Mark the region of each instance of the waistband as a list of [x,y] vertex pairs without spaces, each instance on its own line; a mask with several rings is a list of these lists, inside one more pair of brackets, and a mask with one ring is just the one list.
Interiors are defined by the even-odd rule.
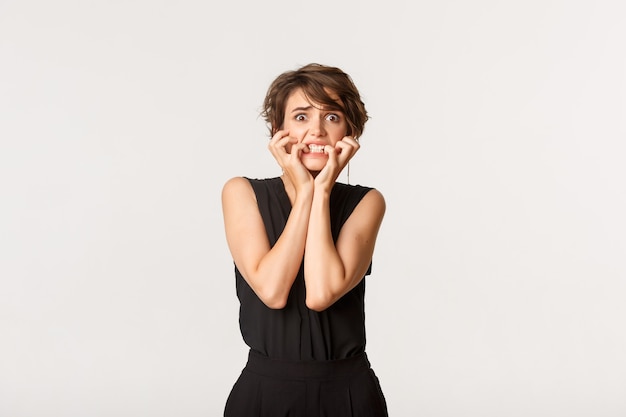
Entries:
[[312,378],[335,378],[349,376],[370,369],[370,363],[365,352],[356,355],[348,358],[335,360],[325,360],[321,361],[309,360],[304,361],[279,359],[266,357],[257,352],[250,350],[247,363],[245,369],[251,372],[269,377],[305,379]]

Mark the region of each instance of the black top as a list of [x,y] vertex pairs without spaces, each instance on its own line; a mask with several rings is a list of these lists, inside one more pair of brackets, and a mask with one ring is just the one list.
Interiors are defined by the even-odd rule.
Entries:
[[[305,288],[303,266],[302,264],[290,291],[286,305],[283,309],[270,309],[260,300],[235,266],[237,295],[240,301],[240,328],[244,340],[251,349],[263,355],[275,358],[295,360],[328,360],[341,359],[356,355],[365,350],[365,324],[364,307],[365,279],[327,309],[321,312],[308,309],[305,303]],[[249,179],[256,195],[259,210],[264,222],[270,245],[274,245],[285,227],[292,206],[280,177],[261,180],[257,179]],[[336,183],[331,192],[330,203],[331,228],[334,241],[337,240],[341,228],[358,203],[371,188]],[[366,275],[370,275],[371,264]]]

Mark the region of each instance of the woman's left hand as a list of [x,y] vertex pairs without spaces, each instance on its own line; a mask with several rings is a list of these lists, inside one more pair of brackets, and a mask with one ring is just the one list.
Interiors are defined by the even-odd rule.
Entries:
[[315,189],[321,188],[330,192],[340,173],[359,149],[360,145],[357,139],[351,136],[345,136],[343,139],[336,143],[334,147],[327,145],[325,147],[325,151],[328,156],[328,160],[325,166],[315,178]]

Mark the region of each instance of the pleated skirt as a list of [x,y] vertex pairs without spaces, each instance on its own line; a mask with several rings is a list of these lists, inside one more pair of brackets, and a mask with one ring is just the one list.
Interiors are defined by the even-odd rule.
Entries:
[[268,358],[251,350],[245,367],[233,387],[226,403],[224,417],[388,417],[386,402],[378,380],[365,353],[345,359],[328,361],[288,361]]

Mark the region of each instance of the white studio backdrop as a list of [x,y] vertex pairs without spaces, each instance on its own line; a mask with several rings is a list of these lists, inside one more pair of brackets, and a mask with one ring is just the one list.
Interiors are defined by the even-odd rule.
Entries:
[[626,259],[626,44],[626,7],[622,1],[439,1],[335,2],[67,1],[0,1],[0,417],[218,416],[248,352],[239,335],[233,269],[223,234],[219,191],[231,176],[271,177],[280,172],[266,148],[267,132],[258,114],[267,86],[279,73],[313,61],[338,66],[352,75],[372,115],[351,168],[351,182],[377,187],[386,197],[388,207],[367,285],[368,351],[394,417],[626,416]]

